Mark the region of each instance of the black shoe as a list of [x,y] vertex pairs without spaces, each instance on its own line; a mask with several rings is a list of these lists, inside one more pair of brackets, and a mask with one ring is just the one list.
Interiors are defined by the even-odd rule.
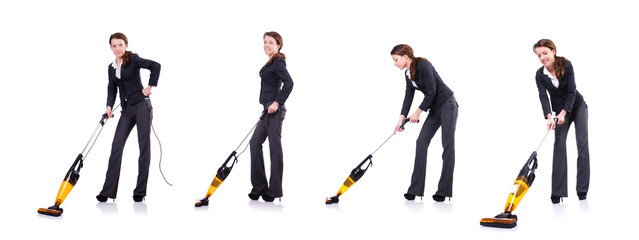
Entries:
[[557,204],[560,203],[561,199],[561,198],[562,197],[558,196],[553,195],[552,197],[551,195],[551,200],[553,204]]
[[99,202],[105,202],[109,199],[106,197],[101,195],[97,195],[96,198]]
[[587,193],[583,192],[580,192],[576,195],[578,195],[579,200],[586,200],[587,198]]
[[145,197],[143,196],[138,195],[134,195],[133,198],[134,202],[139,202],[143,201]]
[[274,197],[272,197],[268,195],[264,194],[263,196],[262,194],[262,199],[266,202],[272,202],[274,201]]
[[433,200],[437,202],[441,202],[445,201],[445,198],[447,197],[439,195],[436,194],[432,196]]
[[260,196],[258,195],[252,194],[254,193],[249,193],[248,196],[251,200],[258,200]]
[[414,194],[406,193],[405,192],[404,197],[407,199],[405,200],[409,200],[411,201],[415,199],[415,195]]

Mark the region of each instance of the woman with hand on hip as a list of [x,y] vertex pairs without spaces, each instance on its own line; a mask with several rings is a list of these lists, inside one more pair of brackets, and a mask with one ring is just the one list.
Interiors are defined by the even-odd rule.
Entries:
[[[252,190],[248,195],[251,200],[258,200],[260,196],[267,202],[271,202],[276,198],[280,198],[283,196],[282,187],[283,163],[283,155],[281,143],[281,138],[282,124],[286,114],[286,108],[284,104],[292,90],[293,86],[293,82],[286,68],[285,55],[280,52],[283,45],[283,38],[276,32],[267,32],[263,35],[264,45],[264,50],[269,59],[259,72],[261,79],[261,87],[259,100],[268,114],[264,119],[260,120],[250,141],[251,161],[251,176]],[[267,137],[269,140],[269,147],[271,163],[270,179],[267,183],[264,165],[264,159],[262,149],[262,145],[265,141]]]
[[[123,33],[113,33],[109,39],[110,47],[115,56],[115,61],[108,66],[108,88],[106,113],[109,118],[113,117],[112,109],[116,99],[116,94],[119,90],[120,102],[122,107],[121,114],[115,133],[105,181],[101,192],[96,197],[98,201],[104,202],[109,198],[115,199],[117,194],[120,171],[124,145],[133,127],[137,125],[138,140],[140,153],[138,166],[139,170],[136,187],[133,193],[133,198],[136,203],[142,201],[146,195],[146,190],[148,178],[151,153],[150,146],[150,136],[152,116],[152,107],[149,97],[152,87],[157,86],[161,65],[154,61],[141,58],[137,55],[127,50],[129,40]],[[142,68],[150,70],[150,76],[147,88],[142,85],[140,74]]]
[[[533,45],[533,49],[543,66],[536,71],[536,83],[543,112],[547,122],[547,128],[555,131],[555,138],[553,156],[552,184],[551,201],[556,204],[560,202],[562,197],[567,197],[567,166],[566,139],[570,126],[574,121],[578,153],[577,164],[577,194],[580,200],[586,199],[589,186],[590,167],[589,160],[588,133],[588,107],[582,95],[577,91],[573,67],[570,61],[563,57],[556,56],[556,46],[550,39],[542,39]],[[553,111],[557,113],[556,124],[551,112],[551,102]],[[549,103],[548,93],[550,97]]]
[[[451,89],[446,86],[432,65],[427,59],[414,56],[412,48],[405,44],[399,44],[392,49],[391,54],[395,66],[402,70],[406,69],[405,74],[406,89],[400,118],[394,130],[401,132],[405,129],[400,127],[405,119],[409,118],[411,123],[416,123],[423,111],[430,111],[424,123],[416,143],[416,151],[414,167],[410,185],[407,192],[404,196],[407,200],[414,200],[415,196],[423,196],[425,185],[425,181],[427,157],[427,151],[431,140],[441,125],[442,132],[442,144],[444,149],[442,157],[443,161],[441,174],[437,192],[432,196],[435,201],[440,202],[444,201],[446,197],[452,197],[453,174],[455,161],[455,133],[458,114],[458,105]],[[412,115],[408,115],[414,96],[415,90],[421,91],[424,95],[424,99]]]

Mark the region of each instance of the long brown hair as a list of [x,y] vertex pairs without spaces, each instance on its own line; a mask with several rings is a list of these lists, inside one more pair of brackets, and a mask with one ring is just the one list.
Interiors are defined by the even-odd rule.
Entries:
[[271,32],[265,32],[263,36],[264,39],[267,36],[269,36],[275,39],[276,40],[276,44],[279,45],[278,52],[272,56],[271,57],[269,60],[269,64],[272,64],[273,60],[278,57],[280,57],[285,60],[286,59],[285,54],[281,53],[280,51],[283,47],[283,39],[281,36],[281,35],[274,31],[269,31]]
[[562,79],[565,73],[564,62],[568,61],[565,57],[557,56],[556,53],[557,49],[554,43],[554,42],[549,39],[542,39],[533,45],[533,51],[534,51],[539,47],[546,47],[550,49],[555,51],[555,56],[554,54],[555,60],[553,66],[555,70],[555,74],[558,80]]
[[[125,44],[129,45],[128,44],[128,40],[125,34],[119,32],[115,32],[117,33],[112,34],[109,39],[109,45],[111,45],[111,40],[114,39],[119,39],[124,40]],[[123,61],[122,65],[125,66],[129,63],[130,59],[130,55],[133,53],[130,51],[126,51],[123,56]]]
[[411,59],[411,63],[409,68],[410,74],[410,80],[415,81],[416,72],[416,68],[418,63],[424,60],[429,62],[430,63],[426,58],[420,57],[415,57],[414,54],[413,50],[409,45],[405,44],[398,44],[400,45],[396,45],[391,51],[390,54],[393,55],[397,55],[401,56],[405,55],[409,57]]

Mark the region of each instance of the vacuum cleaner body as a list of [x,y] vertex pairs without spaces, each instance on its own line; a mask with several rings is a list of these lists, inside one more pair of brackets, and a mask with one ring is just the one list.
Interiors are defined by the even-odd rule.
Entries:
[[[225,161],[219,169],[218,167],[217,173],[212,182],[209,188],[205,197],[199,201],[195,203],[195,207],[208,206],[208,200],[212,195],[229,175],[233,167],[237,161],[236,151],[233,151],[228,157]],[[228,165],[230,161],[232,163],[229,167]]]
[[54,205],[48,208],[39,208],[38,213],[51,216],[60,216],[64,210],[59,207],[64,201],[77,182],[80,176],[79,173],[83,163],[83,158],[82,154],[79,154],[69,170],[68,171],[65,176],[56,197]]
[[[369,154],[359,165],[352,170],[350,174],[340,188],[335,196],[331,197],[326,200],[326,204],[338,203],[339,201],[339,196],[340,196],[345,192],[361,178],[372,164],[372,155]],[[362,168],[367,161],[368,163],[365,168]]]
[[513,185],[513,188],[509,194],[505,208],[503,213],[497,215],[493,218],[484,218],[480,220],[480,225],[489,227],[512,228],[516,226],[517,222],[517,216],[512,213],[521,201],[528,190],[531,187],[535,177],[534,173],[538,166],[537,153],[535,150],[520,171]]

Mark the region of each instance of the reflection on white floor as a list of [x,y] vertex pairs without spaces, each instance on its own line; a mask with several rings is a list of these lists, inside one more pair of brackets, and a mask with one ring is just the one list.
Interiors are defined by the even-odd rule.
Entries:
[[[355,188],[342,196],[338,204],[324,205],[322,195],[306,196],[292,195],[270,203],[250,200],[243,194],[228,191],[216,193],[212,198],[209,207],[193,208],[196,198],[187,197],[182,194],[148,197],[145,202],[137,203],[127,199],[98,203],[89,196],[82,196],[81,191],[71,196],[62,216],[58,218],[39,215],[35,210],[44,203],[38,199],[11,209],[11,216],[16,224],[9,231],[25,231],[24,237],[46,236],[53,239],[66,239],[65,230],[79,238],[114,239],[140,237],[219,238],[244,239],[248,238],[269,239],[343,239],[360,237],[377,239],[470,237],[477,239],[505,238],[536,239],[550,237],[589,237],[594,235],[621,236],[630,223],[623,221],[624,217],[613,218],[621,221],[601,221],[612,214],[611,203],[598,196],[591,196],[588,200],[580,201],[573,197],[565,198],[562,203],[553,205],[549,199],[532,194],[523,200],[516,212],[519,218],[518,226],[512,229],[504,229],[481,227],[478,221],[483,217],[491,217],[501,212],[506,198],[487,196],[459,196],[441,203],[435,202],[427,197],[413,201],[405,201],[400,192],[394,191],[390,194],[374,195]],[[604,231],[604,229],[621,229],[617,231]],[[636,212],[636,207],[627,210]],[[632,212],[626,212],[625,216],[630,216]],[[34,232],[27,229],[39,229]]]

